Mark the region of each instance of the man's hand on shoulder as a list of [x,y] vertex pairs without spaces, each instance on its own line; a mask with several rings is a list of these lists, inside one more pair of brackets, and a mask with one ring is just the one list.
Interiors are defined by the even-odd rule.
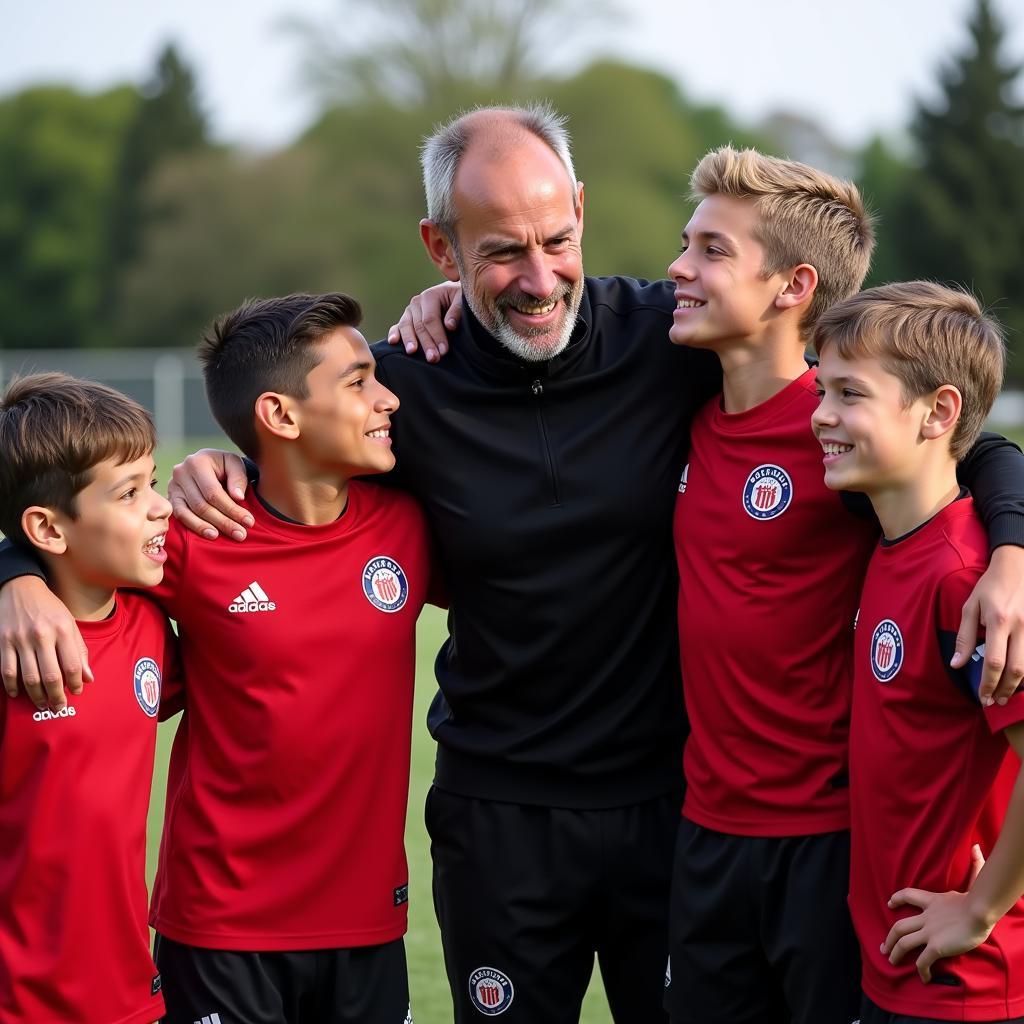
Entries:
[[447,331],[455,329],[461,319],[462,307],[462,295],[460,283],[454,282],[444,282],[427,289],[412,298],[398,322],[389,329],[387,340],[390,345],[402,344],[407,354],[413,354],[421,348],[427,361],[433,363],[438,362],[448,351]]
[[214,539],[220,534],[241,542],[246,536],[246,529],[254,524],[249,511],[236,503],[244,498],[248,482],[244,463],[238,455],[214,449],[204,449],[191,455],[175,466],[168,487],[168,495],[175,517],[185,528],[208,539]]
[[20,680],[29,699],[41,710],[47,707],[58,710],[66,705],[64,686],[73,694],[81,694],[84,682],[92,682],[92,674],[88,664],[88,652],[74,619],[63,603],[50,591],[44,580],[36,576],[19,576],[0,588],[0,670],[8,697],[17,697]]
[[956,653],[951,661],[952,668],[959,668],[966,664],[976,647],[980,626],[985,628],[984,668],[979,697],[983,704],[1005,704],[1024,678],[1024,549],[1013,545],[1004,545],[997,548],[992,554],[989,568],[980,579],[965,605],[956,643]]

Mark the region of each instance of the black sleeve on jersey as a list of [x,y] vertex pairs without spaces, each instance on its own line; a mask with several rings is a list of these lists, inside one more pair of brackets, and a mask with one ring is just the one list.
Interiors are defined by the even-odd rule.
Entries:
[[689,367],[695,378],[693,393],[696,400],[694,408],[699,409],[709,400],[723,391],[723,375],[720,361],[717,355],[708,351],[686,348],[689,360]]
[[958,669],[951,668],[950,662],[956,649],[956,632],[939,629],[936,634],[943,662],[950,678],[956,686],[973,705],[980,706],[979,693],[984,664],[984,643],[977,647],[966,664]]
[[870,500],[864,492],[856,492],[840,491],[840,498],[847,511],[865,521],[878,522],[876,514]]
[[15,578],[27,575],[34,575],[46,579],[41,563],[31,550],[6,539],[0,545],[0,587]]
[[957,475],[960,482],[970,490],[988,532],[990,551],[1002,545],[1024,546],[1024,455],[1018,446],[1001,435],[984,432],[958,466]]

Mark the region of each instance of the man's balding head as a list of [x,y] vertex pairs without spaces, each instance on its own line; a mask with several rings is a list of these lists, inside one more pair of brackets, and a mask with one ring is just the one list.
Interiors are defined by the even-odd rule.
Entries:
[[577,187],[565,118],[543,103],[524,107],[483,107],[461,115],[438,127],[423,143],[421,157],[428,218],[454,242],[458,214],[455,201],[455,177],[462,159],[471,146],[478,155],[498,162],[530,136],[539,139],[553,151],[565,169],[571,191],[575,194]]

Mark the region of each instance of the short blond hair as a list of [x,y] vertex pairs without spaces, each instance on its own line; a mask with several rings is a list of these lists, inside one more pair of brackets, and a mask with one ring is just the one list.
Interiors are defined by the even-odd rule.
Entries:
[[768,156],[753,149],[738,150],[727,145],[705,154],[691,175],[691,197],[695,202],[716,194],[755,200],[760,224],[753,234],[764,249],[762,273],[766,277],[802,263],[813,265],[818,274],[818,285],[800,324],[801,333],[808,336],[821,315],[835,303],[857,292],[867,274],[875,241],[871,215],[866,211],[857,185],[799,162]]
[[900,380],[904,399],[908,404],[946,384],[956,387],[962,398],[962,412],[950,440],[950,454],[959,462],[975,442],[1002,386],[1006,357],[1004,339],[999,323],[985,312],[972,293],[923,280],[890,284],[866,290],[830,308],[817,323],[813,344],[818,353],[833,343],[842,358],[873,357],[879,359],[886,370]]

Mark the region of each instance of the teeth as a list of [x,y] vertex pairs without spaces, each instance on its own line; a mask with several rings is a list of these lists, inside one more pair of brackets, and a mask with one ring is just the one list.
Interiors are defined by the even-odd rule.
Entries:
[[519,312],[530,315],[544,315],[552,311],[557,303],[551,302],[545,304],[529,305],[521,303],[514,307]]
[[166,534],[161,534],[151,539],[144,547],[144,551],[148,553],[156,553],[161,550],[164,546]]
[[389,437],[389,428],[384,429],[379,429],[368,432],[366,436],[373,438],[383,439]]
[[823,442],[822,447],[825,455],[840,455],[852,450],[852,445],[829,442]]
[[705,304],[703,301],[697,300],[684,299],[677,301],[677,308],[696,308]]

